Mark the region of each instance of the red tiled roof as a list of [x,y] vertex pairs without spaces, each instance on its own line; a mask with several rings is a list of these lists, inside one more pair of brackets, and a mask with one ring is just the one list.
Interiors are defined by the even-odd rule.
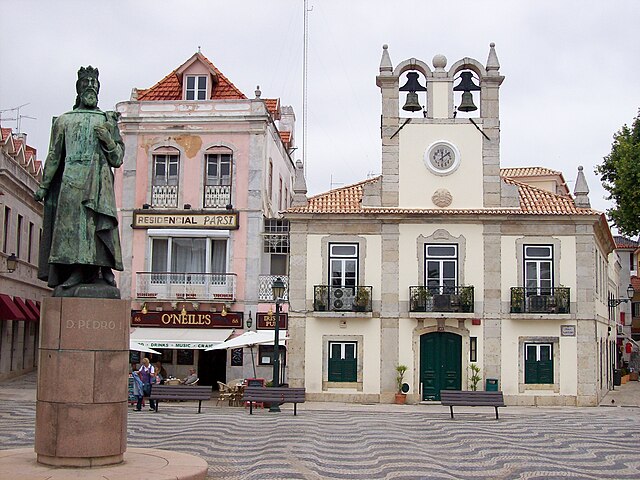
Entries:
[[195,57],[208,67],[209,67],[215,77],[215,81],[211,93],[210,99],[214,100],[221,99],[246,99],[247,97],[229,80],[205,57],[200,52],[196,54],[153,86],[148,89],[138,89],[138,101],[182,100],[182,89],[181,76],[178,72],[185,64],[189,62]]
[[15,150],[16,152],[19,151],[23,144],[23,142],[21,138],[14,138]]
[[0,128],[0,131],[1,139],[3,142],[10,136],[12,132],[11,128]]
[[505,182],[517,186],[520,198],[520,208],[489,208],[467,209],[442,209],[438,208],[428,209],[413,209],[390,207],[362,207],[361,203],[364,186],[369,183],[379,182],[382,177],[377,177],[368,180],[334,190],[309,198],[306,206],[293,207],[288,210],[289,213],[329,213],[336,214],[341,213],[376,214],[380,213],[399,214],[442,214],[457,215],[480,214],[503,214],[516,215],[520,214],[539,215],[601,215],[598,211],[588,208],[578,208],[571,197],[552,193],[509,178],[502,178]]
[[626,248],[627,249],[634,249],[638,247],[639,245],[638,241],[635,241],[626,237],[617,235],[619,236],[614,236],[615,244],[616,244],[616,248],[622,249]]
[[281,131],[283,132],[279,132],[280,137],[282,141],[284,144],[288,144],[290,142],[291,138],[291,132],[285,131]]
[[278,99],[264,99],[266,106],[267,109],[275,120],[281,119],[280,118],[280,100]]

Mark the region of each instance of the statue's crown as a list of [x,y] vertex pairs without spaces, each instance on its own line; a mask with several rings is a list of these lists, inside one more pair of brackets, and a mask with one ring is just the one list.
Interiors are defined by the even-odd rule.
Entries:
[[93,68],[92,66],[87,66],[89,67],[81,67],[79,71],[78,72],[78,79],[80,80],[84,78],[92,77],[94,78],[98,78],[99,72],[97,68]]

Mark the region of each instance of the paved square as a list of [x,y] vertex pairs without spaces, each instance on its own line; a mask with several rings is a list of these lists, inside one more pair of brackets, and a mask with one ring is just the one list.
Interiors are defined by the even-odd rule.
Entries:
[[[129,446],[166,449],[196,454],[208,461],[210,478],[241,479],[532,479],[564,478],[587,479],[640,479],[640,409],[627,407],[560,408],[507,407],[500,410],[500,420],[496,421],[492,408],[457,408],[455,420],[450,420],[447,407],[428,405],[354,405],[314,403],[300,405],[296,417],[288,404],[279,415],[260,409],[250,416],[247,408],[215,406],[215,402],[207,403],[201,414],[197,414],[197,402],[161,403],[159,414],[147,411],[129,413]],[[0,400],[0,449],[32,446],[34,437],[35,402]]]

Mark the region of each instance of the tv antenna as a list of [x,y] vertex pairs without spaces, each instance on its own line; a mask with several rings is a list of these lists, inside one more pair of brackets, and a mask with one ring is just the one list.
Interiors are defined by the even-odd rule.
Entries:
[[[21,133],[21,122],[22,118],[34,119],[35,120],[38,118],[30,116],[20,114],[20,109],[30,104],[31,103],[26,103],[16,107],[8,109],[0,110],[0,122],[3,120],[16,120],[16,127],[17,133]],[[2,114],[6,112],[16,112],[14,117],[3,117]]]

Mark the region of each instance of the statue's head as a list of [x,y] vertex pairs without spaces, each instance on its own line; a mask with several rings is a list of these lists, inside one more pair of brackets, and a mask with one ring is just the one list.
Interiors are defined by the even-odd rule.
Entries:
[[92,109],[97,107],[100,84],[98,78],[99,73],[97,68],[93,68],[91,65],[87,67],[81,67],[78,73],[78,78],[76,82],[76,90],[77,94],[76,101],[74,108],[87,108]]

